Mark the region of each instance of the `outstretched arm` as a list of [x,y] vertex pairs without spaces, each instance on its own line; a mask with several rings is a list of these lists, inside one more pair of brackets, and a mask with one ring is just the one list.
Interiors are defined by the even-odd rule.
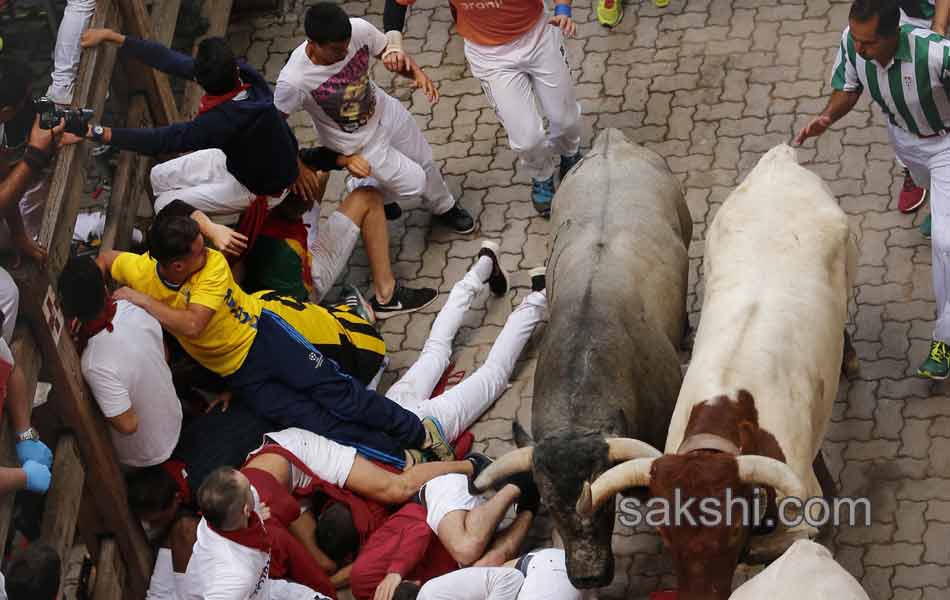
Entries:
[[931,25],[932,30],[942,36],[946,37],[948,29],[948,25],[950,25],[950,0],[936,0],[935,5],[935,10]]
[[81,47],[86,48],[95,47],[105,42],[114,43],[120,45],[125,53],[145,64],[160,71],[186,79],[194,79],[194,59],[190,56],[173,50],[155,42],[121,34],[111,29],[89,29],[81,36]]
[[795,145],[801,145],[807,138],[820,136],[835,122],[847,114],[854,107],[861,95],[861,91],[843,91],[835,90],[821,114],[813,119],[804,127],[800,131],[794,141]]

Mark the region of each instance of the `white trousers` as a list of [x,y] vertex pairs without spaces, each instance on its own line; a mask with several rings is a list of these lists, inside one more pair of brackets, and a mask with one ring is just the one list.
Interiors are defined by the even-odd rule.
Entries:
[[[499,46],[485,46],[465,41],[465,52],[472,74],[480,80],[484,91],[507,133],[511,149],[518,154],[523,171],[534,179],[546,179],[554,175],[557,155],[572,156],[578,151],[581,131],[580,110],[576,97],[560,29],[547,24],[548,16],[543,14],[535,28],[513,41]],[[550,133],[546,138],[542,116],[548,118]]]
[[96,8],[96,0],[67,0],[63,18],[60,24],[53,53],[54,65],[54,70],[52,74],[52,83],[47,93],[53,101],[62,104],[68,104],[72,102],[76,77],[77,77],[81,55],[80,40],[82,34],[89,25]]
[[421,418],[432,417],[440,422],[449,440],[453,441],[474,423],[494,402],[506,388],[517,359],[538,323],[545,317],[548,301],[544,292],[531,292],[508,317],[485,362],[469,377],[440,396],[429,399],[432,391],[450,362],[453,340],[464,319],[466,313],[491,271],[491,260],[487,257],[481,257],[463,279],[454,285],[446,303],[435,319],[429,336],[417,360],[404,376],[389,389],[386,396]]
[[387,202],[401,203],[420,195],[423,208],[434,215],[443,214],[454,206],[455,200],[433,158],[431,147],[423,135],[414,117],[399,101],[386,94],[379,94],[376,110],[381,111],[379,124],[375,134],[359,152],[371,164],[372,176],[368,178],[349,180],[347,185],[350,191],[359,187],[368,186],[379,187],[383,192]]
[[[318,303],[329,290],[347,265],[361,234],[359,227],[348,217],[339,211],[333,211],[325,224],[319,224],[319,212],[316,216],[318,225],[324,225],[313,235],[308,235],[309,248],[311,255],[311,270],[313,282],[312,301]],[[316,227],[312,225],[309,229],[311,234]],[[314,208],[319,211],[319,204]]]
[[930,197],[932,224],[932,271],[937,313],[933,336],[935,340],[950,343],[950,267],[950,136],[940,136],[929,138],[921,138],[889,123],[888,130],[897,155],[910,171],[915,182],[919,185],[930,190]]
[[149,582],[149,586],[146,595],[145,600],[179,600],[179,596],[177,591],[176,578],[173,570],[172,553],[170,549],[166,548],[160,548],[157,553],[152,575]]
[[[156,196],[153,210],[157,213],[174,200],[181,200],[212,217],[220,217],[239,214],[247,208],[257,196],[237,180],[228,170],[226,164],[227,158],[223,151],[216,148],[195,151],[157,165],[151,170],[150,177],[153,192]],[[272,207],[279,203],[280,199],[271,197],[267,203]]]
[[18,314],[19,294],[18,288],[10,274],[4,269],[0,267],[0,310],[3,314],[2,323],[2,339],[11,345],[15,325]]

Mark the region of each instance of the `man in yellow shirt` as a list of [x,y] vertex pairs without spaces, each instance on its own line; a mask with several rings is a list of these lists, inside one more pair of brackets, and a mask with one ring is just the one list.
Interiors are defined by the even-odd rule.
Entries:
[[236,284],[224,255],[206,247],[197,222],[193,218],[159,213],[149,234],[149,254],[106,252],[99,256],[99,265],[123,286],[113,297],[135,303],[156,318],[197,362],[227,379],[234,392],[255,412],[286,427],[297,426],[342,443],[353,445],[365,455],[399,465],[406,449],[429,449],[441,459],[452,459],[453,452],[436,420],[423,420],[363,384],[346,370],[358,369],[373,352],[381,359],[386,347],[370,325],[351,312],[331,313],[320,306],[267,296],[266,292],[248,295]]

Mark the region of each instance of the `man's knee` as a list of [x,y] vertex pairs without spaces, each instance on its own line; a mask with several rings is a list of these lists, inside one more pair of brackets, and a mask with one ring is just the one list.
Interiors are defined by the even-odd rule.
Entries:
[[347,195],[341,203],[337,210],[359,226],[367,214],[375,210],[383,210],[383,195],[379,190],[373,187],[361,187],[354,190]]
[[543,128],[539,127],[525,127],[520,130],[509,131],[509,141],[511,149],[516,153],[520,154],[536,152],[543,148],[546,141],[546,137]]
[[448,544],[445,540],[441,540],[446,548],[454,559],[463,567],[472,565],[481,558],[481,551],[484,547],[484,544],[480,544],[478,540],[475,540],[468,536],[460,536],[457,538],[453,538]]

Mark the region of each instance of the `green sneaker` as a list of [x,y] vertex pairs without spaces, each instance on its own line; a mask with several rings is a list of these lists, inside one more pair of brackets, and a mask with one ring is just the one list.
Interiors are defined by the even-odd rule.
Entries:
[[935,380],[945,380],[950,374],[950,357],[946,343],[934,340],[931,345],[930,353],[926,361],[917,369],[917,375],[923,377]]
[[440,423],[435,418],[429,417],[422,419],[422,424],[426,432],[426,444],[422,450],[432,452],[440,461],[450,461],[455,460],[455,454],[454,449],[445,434]]
[[931,237],[932,224],[931,220],[931,216],[929,213],[925,219],[919,227],[919,230],[922,236],[926,239],[930,239]]
[[607,27],[613,27],[619,24],[623,16],[623,11],[622,0],[599,0],[597,8],[597,17],[600,24]]

